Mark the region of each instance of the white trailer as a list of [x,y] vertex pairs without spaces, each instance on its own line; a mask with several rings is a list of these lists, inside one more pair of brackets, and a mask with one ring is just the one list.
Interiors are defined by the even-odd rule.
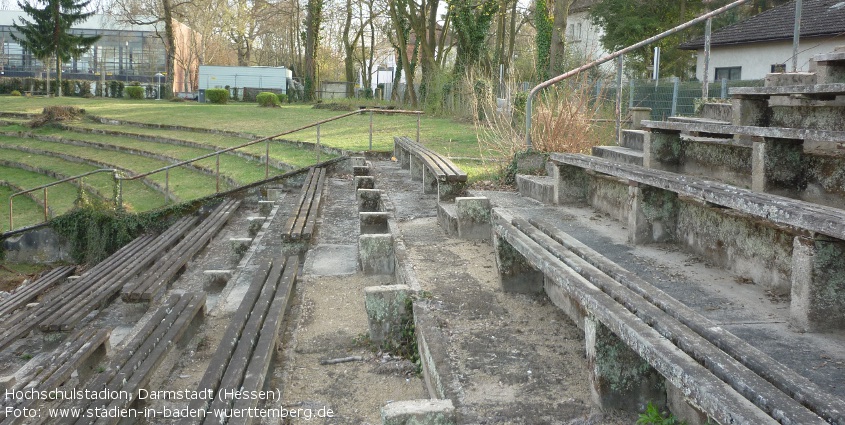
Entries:
[[279,90],[286,94],[287,81],[292,78],[292,71],[283,67],[263,67],[259,66],[251,67],[199,65],[199,89],[224,88],[228,87],[235,88],[250,88]]

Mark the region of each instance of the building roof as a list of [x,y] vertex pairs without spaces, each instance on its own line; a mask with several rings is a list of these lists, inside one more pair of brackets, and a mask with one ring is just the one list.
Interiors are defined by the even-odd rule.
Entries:
[[582,12],[589,11],[591,7],[600,2],[600,0],[575,0],[571,5],[569,11],[571,13],[577,13]]
[[[114,15],[96,14],[85,21],[74,26],[73,29],[111,30],[147,31],[152,32],[156,31],[155,25],[134,25],[121,22]],[[0,10],[0,27],[5,26],[10,26],[14,23],[20,24],[20,17],[30,21],[32,20],[24,11],[16,11]]]
[[[747,19],[713,32],[711,36],[711,46],[742,44],[792,39],[794,30],[795,0],[781,6],[771,9]],[[821,37],[838,35],[845,32],[845,0],[803,0],[801,23],[801,37]],[[680,45],[680,49],[695,50],[704,47],[704,37]]]

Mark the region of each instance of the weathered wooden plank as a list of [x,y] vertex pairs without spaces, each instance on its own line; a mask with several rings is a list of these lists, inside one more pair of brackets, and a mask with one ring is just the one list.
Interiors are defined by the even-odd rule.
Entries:
[[74,270],[74,266],[60,266],[49,271],[34,281],[14,291],[8,298],[4,299],[0,303],[0,317],[3,317],[14,312],[14,311],[31,302],[40,295],[72,274]]
[[305,226],[300,236],[303,239],[310,239],[313,233],[319,213],[319,208],[321,203],[323,188],[325,184],[326,174],[326,170],[321,168],[319,174],[313,196],[308,209],[308,215]]

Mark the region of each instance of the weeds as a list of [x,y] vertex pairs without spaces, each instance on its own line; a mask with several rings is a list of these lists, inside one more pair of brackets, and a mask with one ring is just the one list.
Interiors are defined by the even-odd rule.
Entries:
[[658,408],[653,403],[649,402],[645,412],[640,415],[636,423],[638,425],[686,425],[686,422],[678,420],[675,416],[670,413],[664,414],[660,412]]

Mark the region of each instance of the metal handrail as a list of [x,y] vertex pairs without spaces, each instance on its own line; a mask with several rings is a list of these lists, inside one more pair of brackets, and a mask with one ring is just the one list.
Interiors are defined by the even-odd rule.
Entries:
[[526,107],[526,147],[529,151],[532,147],[531,135],[532,117],[532,105],[533,97],[541,90],[545,88],[597,66],[637,49],[648,45],[680,31],[712,18],[747,2],[749,0],[739,0],[722,7],[647,39],[641,41],[635,44],[614,52],[594,61],[543,82],[534,87],[530,92],[527,98]]
[[109,172],[113,174],[118,193],[117,201],[118,205],[122,205],[122,192],[123,180],[132,181],[165,171],[165,203],[169,202],[170,198],[169,191],[169,169],[190,164],[213,156],[216,157],[216,193],[220,193],[220,154],[225,153],[264,142],[266,143],[265,160],[265,178],[269,178],[269,142],[276,138],[315,127],[317,128],[317,140],[315,146],[317,153],[317,162],[319,162],[320,148],[320,126],[324,124],[351,116],[369,112],[370,116],[369,129],[369,150],[372,150],[373,136],[373,112],[388,114],[407,115],[417,115],[417,126],[416,139],[419,143],[422,111],[397,110],[366,108],[357,110],[319,121],[274,135],[257,139],[234,147],[223,149],[188,160],[182,161],[141,174],[125,177],[120,175],[117,169],[100,169],[70,177],[34,188],[12,194],[9,199],[9,231],[14,230],[13,211],[13,198],[17,196],[40,190],[44,190],[44,222],[49,220],[47,188],[98,173]]
[[116,180],[118,171],[115,169],[102,168],[78,175],[69,177],[30,189],[17,192],[10,195],[9,200],[9,231],[14,230],[13,213],[13,200],[15,197],[40,190],[43,190],[44,202],[44,220],[45,222],[49,220],[49,212],[47,190],[49,187],[61,184],[95,174],[107,172],[112,173]]

